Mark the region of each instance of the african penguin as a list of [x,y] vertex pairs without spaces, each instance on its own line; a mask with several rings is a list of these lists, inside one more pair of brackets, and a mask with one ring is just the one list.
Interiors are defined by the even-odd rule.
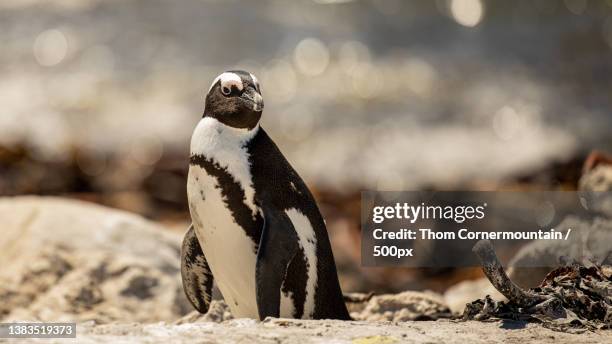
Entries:
[[202,314],[207,311],[211,298],[213,278],[234,316],[263,319],[267,316],[310,319],[350,319],[342,294],[326,226],[313,197],[306,185],[259,123],[263,108],[260,85],[255,75],[242,71],[230,71],[221,74],[213,82],[206,95],[204,114],[196,127],[191,140],[187,191],[192,224],[185,236],[182,249],[181,266],[184,290],[192,305]]

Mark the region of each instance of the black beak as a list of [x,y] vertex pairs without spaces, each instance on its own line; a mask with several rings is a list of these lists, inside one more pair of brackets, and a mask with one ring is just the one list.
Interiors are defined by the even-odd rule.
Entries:
[[259,112],[263,110],[264,106],[263,98],[262,97],[254,88],[248,87],[245,91],[242,96],[244,98],[248,101],[253,104],[253,110],[257,112]]

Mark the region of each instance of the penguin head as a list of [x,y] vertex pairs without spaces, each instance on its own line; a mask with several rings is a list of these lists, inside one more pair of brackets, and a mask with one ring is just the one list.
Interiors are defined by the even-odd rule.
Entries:
[[243,71],[227,71],[216,77],[209,89],[205,103],[204,117],[212,117],[224,124],[236,128],[253,129],[260,120],[263,108],[263,100],[258,80],[253,74]]

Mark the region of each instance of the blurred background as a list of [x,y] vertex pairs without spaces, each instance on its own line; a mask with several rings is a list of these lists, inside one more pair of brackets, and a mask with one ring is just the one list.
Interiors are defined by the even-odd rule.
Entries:
[[488,190],[511,189],[576,190],[584,159],[592,149],[612,149],[612,1],[586,0],[489,1],[473,0],[402,1],[396,0],[359,1],[317,0],[313,1],[115,0],[2,0],[0,4],[0,196],[28,194],[55,195],[83,199],[135,212],[182,232],[189,223],[185,191],[189,138],[203,111],[205,93],[215,76],[228,69],[246,69],[259,77],[266,105],[262,124],[314,192],[328,223],[345,291],[391,291],[428,288],[441,291],[454,282],[480,274],[477,270],[447,271],[360,268],[359,249],[360,190]]

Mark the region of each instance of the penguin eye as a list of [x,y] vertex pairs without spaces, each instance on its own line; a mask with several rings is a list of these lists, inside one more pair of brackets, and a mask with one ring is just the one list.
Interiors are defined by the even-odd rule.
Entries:
[[221,89],[222,94],[228,96],[231,92],[231,88],[227,87],[228,86],[223,86]]

